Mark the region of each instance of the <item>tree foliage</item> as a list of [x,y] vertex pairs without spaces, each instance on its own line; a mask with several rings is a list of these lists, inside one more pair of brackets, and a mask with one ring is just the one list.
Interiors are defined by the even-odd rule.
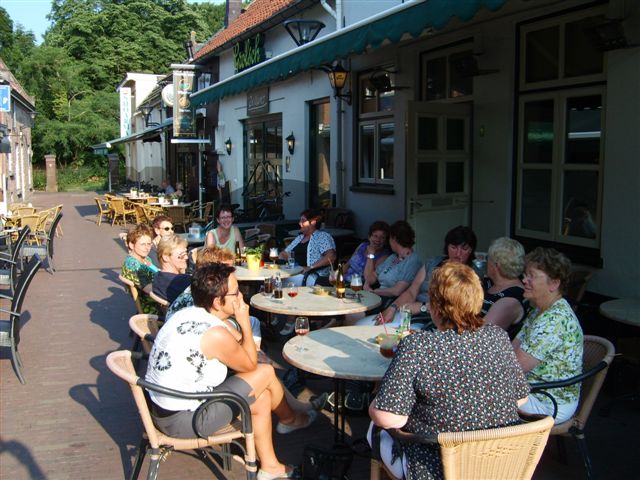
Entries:
[[0,43],[3,59],[28,93],[35,96],[38,114],[34,131],[34,158],[41,163],[45,153],[54,153],[61,164],[78,164],[103,160],[94,156],[89,146],[116,137],[119,131],[119,103],[116,88],[128,72],[149,73],[168,73],[170,64],[185,61],[186,53],[184,43],[195,30],[197,42],[203,42],[222,27],[225,5],[189,4],[184,0],[53,0],[50,16],[51,26],[45,34],[43,44],[37,47],[33,33],[24,31],[21,26],[15,27],[4,9],[0,8]]

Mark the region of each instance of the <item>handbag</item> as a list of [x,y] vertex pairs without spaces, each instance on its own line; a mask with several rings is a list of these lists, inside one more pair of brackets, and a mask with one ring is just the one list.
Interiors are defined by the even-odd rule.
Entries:
[[348,445],[337,443],[328,449],[314,445],[307,445],[304,450],[302,471],[304,480],[343,480],[345,477],[351,465],[353,458],[353,451]]

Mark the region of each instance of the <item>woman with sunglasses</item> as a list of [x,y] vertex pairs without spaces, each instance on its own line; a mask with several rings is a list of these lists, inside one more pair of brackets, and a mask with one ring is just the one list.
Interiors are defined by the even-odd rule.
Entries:
[[187,247],[187,241],[175,235],[162,239],[159,244],[157,249],[161,270],[155,277],[152,285],[153,293],[166,300],[170,303],[174,301],[191,283],[191,276],[185,273],[186,271],[188,254]]
[[214,245],[225,249],[235,253],[236,242],[239,243],[240,248],[244,248],[244,241],[238,227],[233,225],[234,217],[233,210],[231,206],[227,204],[222,204],[219,209],[216,217],[217,221],[218,227],[212,230],[207,233],[206,242],[206,246]]

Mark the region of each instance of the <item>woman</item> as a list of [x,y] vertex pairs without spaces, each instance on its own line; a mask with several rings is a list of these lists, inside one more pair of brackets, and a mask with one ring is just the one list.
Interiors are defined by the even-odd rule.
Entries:
[[[156,337],[150,356],[146,379],[156,384],[183,391],[232,391],[244,397],[250,407],[255,437],[256,449],[260,462],[259,480],[270,480],[278,478],[298,478],[298,471],[281,463],[276,456],[272,440],[272,411],[280,419],[275,431],[286,433],[310,426],[318,416],[309,403],[298,409],[289,404],[286,394],[271,365],[258,362],[257,349],[252,336],[249,317],[249,307],[244,301],[233,272],[235,268],[222,264],[208,264],[195,271],[191,285],[194,305],[178,312],[166,322]],[[151,392],[153,420],[157,427],[166,434],[180,438],[194,437],[194,423],[205,435],[211,434],[235,418],[238,412],[236,407],[222,402],[211,404],[199,417],[194,417],[194,412],[200,405],[200,401],[181,399]],[[229,326],[225,321],[232,315],[240,326],[240,332]]]
[[431,258],[419,269],[411,284],[389,307],[384,309],[381,314],[374,317],[367,317],[358,322],[358,325],[363,325],[388,323],[397,328],[403,320],[399,311],[401,306],[406,306],[414,316],[428,313],[428,291],[430,278],[434,270],[448,261],[460,263],[470,266],[475,256],[475,251],[477,243],[477,237],[471,228],[464,226],[457,226],[447,232],[444,241],[444,256],[439,255]]
[[244,241],[238,227],[233,226],[234,216],[232,207],[227,204],[220,206],[217,215],[217,219],[218,227],[208,232],[206,239],[206,245],[215,245],[235,253],[236,242],[242,249],[244,246]]
[[[582,372],[583,345],[583,333],[577,317],[568,302],[562,297],[566,289],[571,271],[571,263],[568,258],[554,249],[538,247],[525,257],[526,265],[524,280],[524,296],[530,303],[532,308],[525,319],[521,330],[513,342],[516,355],[529,382],[548,382],[570,378]],[[571,418],[578,405],[580,390],[580,383],[567,387],[553,389],[550,393],[556,398],[558,405],[556,423],[561,423]],[[553,415],[553,406],[551,400],[541,394],[533,394],[522,408],[525,412]]]
[[[459,262],[448,262],[433,272],[429,289],[430,303],[429,309],[437,330],[412,334],[404,339],[382,381],[379,393],[368,409],[373,422],[383,428],[401,428],[408,432],[429,434],[494,428],[515,424],[519,421],[517,409],[518,401],[528,394],[529,388],[504,330],[492,325],[484,325],[479,314],[483,297],[480,280],[471,268]],[[386,432],[382,432],[380,449],[383,460],[398,477],[412,479],[443,478],[439,448],[415,443],[403,445],[404,458],[391,462],[393,440]]]
[[160,262],[161,271],[157,273],[153,281],[152,287],[153,293],[166,300],[170,303],[174,301],[191,283],[191,275],[186,274],[187,261],[188,253],[187,248],[188,242],[184,239],[174,235],[160,241],[157,251]]
[[368,257],[372,255],[374,268],[386,260],[390,253],[388,247],[387,242],[389,234],[389,225],[383,221],[375,221],[369,228],[367,241],[361,243],[356,249],[352,256],[343,266],[345,281],[350,282],[352,275],[357,274],[363,277]]
[[172,221],[170,217],[164,214],[159,214],[152,220],[152,225],[155,235],[153,239],[153,246],[157,248],[160,241],[164,238],[170,237],[174,235],[174,227]]
[[151,292],[153,279],[158,270],[149,257],[152,245],[152,230],[147,224],[140,224],[131,228],[127,234],[126,242],[129,250],[129,254],[125,259],[123,263],[121,272],[123,277],[133,282],[138,290],[147,294],[147,295],[140,295],[140,303],[145,313],[160,314],[158,304],[149,297],[147,293]]
[[[318,229],[321,219],[320,211],[313,209],[307,209],[302,212],[299,220],[300,234],[278,255],[282,259],[295,258],[297,264],[303,267],[303,273],[307,273],[309,269],[321,267],[314,275],[310,275],[307,280],[307,285],[312,286],[321,279],[321,283],[328,284],[328,277],[330,269],[336,259],[336,248],[334,240],[331,235]],[[286,280],[299,286],[302,285],[303,274],[298,274]]]
[[524,289],[519,277],[523,274],[525,253],[522,245],[515,240],[505,237],[500,237],[492,242],[489,248],[487,267],[488,287],[485,291],[481,314],[486,324],[496,325],[509,332],[513,332],[510,337],[515,336],[515,329],[519,327],[528,307],[528,303],[524,298]]

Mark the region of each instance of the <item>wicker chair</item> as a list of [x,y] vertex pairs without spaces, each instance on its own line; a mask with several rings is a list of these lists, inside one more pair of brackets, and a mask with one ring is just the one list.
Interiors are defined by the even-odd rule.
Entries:
[[57,228],[63,216],[61,212],[59,212],[44,234],[38,233],[40,240],[38,245],[26,245],[22,247],[21,257],[30,257],[33,255],[37,254],[46,260],[48,273],[53,273],[55,269],[53,261],[54,253],[54,242],[56,235]]
[[100,226],[103,218],[107,218],[107,221],[111,220],[111,210],[108,203],[104,198],[98,196],[94,198],[94,202],[95,200],[98,210],[96,217],[96,225]]
[[186,212],[184,207],[180,206],[168,206],[165,208],[167,214],[171,219],[174,228],[180,225],[185,233],[186,231],[186,226],[188,222]]
[[0,347],[8,347],[11,351],[11,361],[19,381],[25,385],[25,381],[21,371],[22,361],[18,350],[18,346],[20,341],[20,322],[22,305],[29,286],[33,278],[40,267],[41,261],[39,257],[35,254],[31,259],[26,266],[17,283],[13,296],[4,295],[0,294],[0,298],[11,301],[11,306],[9,310],[0,307],[0,312],[8,315],[8,319],[0,319]]
[[571,419],[553,427],[550,435],[558,435],[558,445],[560,454],[564,457],[564,448],[561,442],[563,437],[572,436],[576,441],[583,460],[588,478],[592,476],[592,466],[586,442],[584,429],[592,409],[606,376],[608,369],[615,355],[615,349],[612,343],[602,337],[584,335],[583,364],[583,373],[569,379],[551,382],[531,384],[531,391],[541,393],[549,397],[557,410],[557,405],[553,395],[546,391],[555,388],[567,386],[581,382],[581,390],[579,406]]
[[[391,435],[404,441],[416,442],[428,445],[439,445],[445,480],[481,478],[496,480],[503,479],[514,480],[531,478],[543,452],[553,423],[552,417],[548,416],[535,421],[512,426],[484,430],[461,432],[448,432],[435,435],[423,435],[408,433],[398,429],[387,430]],[[371,463],[371,480],[380,480],[382,470],[391,478],[395,479],[386,468],[379,456],[379,452],[373,452]]]
[[[244,464],[248,480],[256,479],[257,465],[254,435],[249,407],[244,398],[232,393],[207,392],[195,393],[181,392],[163,387],[146,381],[137,376],[131,358],[131,351],[117,351],[109,354],[106,360],[108,368],[117,376],[129,384],[144,427],[144,432],[136,458],[131,478],[137,479],[147,451],[150,451],[150,464],[147,479],[152,480],[156,479],[160,463],[173,451],[195,450],[199,456],[214,472],[218,469],[212,463],[212,452],[227,459],[223,466],[227,466],[228,459],[231,458]],[[194,415],[199,414],[205,406],[218,401],[232,402],[240,408],[241,414],[238,420],[210,436],[206,437],[195,432],[193,438],[184,439],[167,436],[155,427],[149,407],[151,401],[148,397],[147,391],[152,391],[181,398],[204,400]],[[243,450],[244,458],[229,453],[230,444],[238,445]],[[221,446],[222,450],[212,450],[213,446]]]
[[25,206],[21,206],[12,211],[14,215],[22,216],[27,215],[32,215],[36,213],[36,208],[34,207]]
[[137,335],[140,340],[143,350],[147,355],[150,351],[151,347],[160,328],[159,319],[158,315],[148,314],[135,314],[129,320],[129,325],[132,331]]
[[160,305],[160,310],[164,316],[170,304],[166,299],[164,299],[156,294],[152,291],[150,291],[149,294],[150,298]]
[[138,290],[134,283],[130,280],[126,278],[119,274],[118,278],[124,285],[127,291],[132,298],[134,302],[138,314],[144,314],[142,306],[140,302],[139,295],[140,295]]
[[121,220],[121,222],[126,228],[127,224],[127,216],[134,217],[135,215],[135,210],[131,208],[126,207],[124,199],[121,198],[111,197],[110,202],[113,210],[112,219],[112,226],[117,222],[119,217]]
[[196,205],[191,207],[191,220],[198,223],[207,224],[212,218],[214,210],[214,203],[212,200],[211,202],[207,202],[201,205]]

